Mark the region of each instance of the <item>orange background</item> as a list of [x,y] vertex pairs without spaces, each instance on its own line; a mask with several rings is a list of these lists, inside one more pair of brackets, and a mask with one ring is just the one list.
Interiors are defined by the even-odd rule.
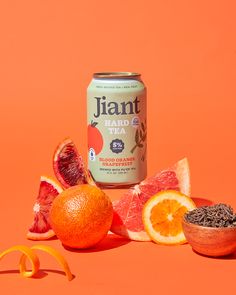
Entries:
[[[0,2],[0,95],[1,157],[0,178],[1,182],[0,233],[0,251],[15,244],[34,244],[26,240],[25,235],[32,218],[32,207],[37,193],[40,174],[52,175],[52,154],[57,143],[67,136],[71,136],[77,144],[82,155],[86,158],[86,89],[94,71],[140,71],[148,89],[148,142],[149,174],[168,166],[185,156],[189,158],[192,180],[192,195],[232,204],[236,209],[235,158],[236,142],[235,138],[236,116],[236,34],[235,1],[187,0],[160,1],[148,0],[144,1],[132,0],[123,1],[93,0],[89,1],[35,0],[9,0]],[[19,255],[13,254],[3,259],[0,265],[0,288],[2,294],[38,294],[54,292],[60,294],[144,294],[204,294],[208,292],[215,295],[235,291],[235,259],[209,259],[193,253],[189,245],[174,247],[158,246],[152,243],[137,243],[109,236],[95,251],[66,252],[58,240],[43,242],[59,249],[66,257],[76,278],[70,283],[59,273],[51,272],[43,279],[22,279],[15,271]],[[42,255],[42,266],[56,270],[58,266],[50,257]],[[123,191],[108,191],[111,198],[119,197]]]

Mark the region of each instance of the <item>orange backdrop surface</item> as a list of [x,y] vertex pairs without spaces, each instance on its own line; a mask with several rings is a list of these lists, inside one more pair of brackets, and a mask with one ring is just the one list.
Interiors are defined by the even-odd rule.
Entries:
[[[32,207],[37,193],[40,174],[52,175],[52,154],[57,143],[68,135],[74,139],[82,155],[86,158],[86,89],[94,71],[136,71],[141,73],[148,90],[148,175],[154,174],[158,169],[167,167],[186,155],[189,159],[191,171],[192,196],[228,203],[236,208],[235,166],[236,136],[236,34],[235,1],[206,0],[192,1],[187,0],[159,1],[123,0],[119,1],[97,0],[85,1],[41,0],[9,0],[0,2],[0,124],[1,128],[0,145],[1,156],[0,177],[1,188],[0,197],[0,251],[15,244],[33,245],[24,237],[32,220]],[[59,268],[53,260],[42,254],[42,267],[52,270],[36,279],[22,279],[17,272],[18,255],[13,253],[0,262],[0,294],[78,294],[201,294],[224,294],[228,291],[236,291],[235,278],[236,259],[209,259],[193,253],[189,245],[170,247],[159,246],[152,243],[128,242],[121,238],[108,236],[96,250],[71,252],[65,250],[58,240],[43,243],[56,247],[65,255],[76,278],[69,284],[61,273],[55,272]],[[124,192],[111,190],[107,192],[113,200]]]

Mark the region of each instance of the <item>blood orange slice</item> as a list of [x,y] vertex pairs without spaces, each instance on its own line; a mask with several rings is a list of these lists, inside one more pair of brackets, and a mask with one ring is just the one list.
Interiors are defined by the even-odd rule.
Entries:
[[91,177],[89,172],[86,168],[84,164],[83,160],[76,147],[73,141],[69,138],[68,138],[58,145],[54,154],[53,160],[53,164],[54,172],[58,180],[64,188],[68,188],[75,185],[82,184],[87,184],[95,185],[95,184]]
[[32,224],[27,234],[27,238],[33,240],[45,240],[50,238],[54,236],[55,234],[51,228],[49,221],[49,212],[53,201],[57,195],[63,191],[63,190],[54,180],[50,178],[45,176],[41,176],[39,192],[37,197],[36,202],[33,208],[34,215],[34,219]]
[[186,195],[190,195],[190,178],[188,160],[184,158],[171,167],[161,171],[154,176],[146,179],[131,189],[119,200],[113,201],[113,207],[114,211],[113,220],[111,231],[116,234],[130,238],[131,240],[144,241],[150,241],[149,235],[145,232],[142,220],[142,212],[144,205],[149,199],[153,195],[161,191],[170,190],[174,190],[179,191]]

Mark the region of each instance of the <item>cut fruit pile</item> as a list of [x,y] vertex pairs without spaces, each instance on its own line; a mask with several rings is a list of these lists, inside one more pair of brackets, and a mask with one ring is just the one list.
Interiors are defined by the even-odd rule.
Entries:
[[[69,281],[73,279],[74,276],[73,276],[71,272],[68,264],[64,257],[56,250],[53,248],[48,246],[42,245],[36,245],[30,248],[26,246],[22,245],[18,245],[10,248],[1,253],[0,254],[0,260],[6,255],[12,252],[16,251],[20,251],[22,254],[19,264],[19,269],[22,276],[26,278],[34,277],[37,273],[39,270],[40,265],[40,261],[34,250],[40,250],[45,252],[49,254],[55,258],[63,268],[66,275]],[[26,261],[27,257],[30,262],[32,267],[32,271],[27,271],[26,268]]]
[[[153,240],[159,243],[169,244],[182,243],[185,241],[180,220],[186,211],[196,207],[189,197],[190,193],[190,178],[188,160],[184,158],[171,167],[161,171],[152,177],[148,178],[127,191],[120,199],[113,202],[113,218],[112,225],[110,230],[114,233],[137,241],[148,241]],[[54,154],[53,161],[53,167],[56,177],[61,185],[57,184],[53,179],[43,176],[41,178],[39,193],[34,208],[34,221],[27,234],[27,238],[34,240],[44,240],[53,237],[55,234],[51,227],[49,218],[49,214],[53,201],[63,190],[76,185],[87,184],[96,186],[77,149],[72,140],[68,138],[58,145]],[[162,194],[157,194],[161,192],[166,192]],[[171,220],[167,219],[171,216]],[[169,190],[173,191],[170,194]]]
[[119,200],[113,202],[114,215],[111,230],[114,233],[128,238],[132,240],[141,241],[149,241],[151,240],[150,236],[146,233],[142,219],[142,211],[145,204],[151,197],[161,191],[172,190],[179,191],[186,195],[190,195],[190,182],[189,167],[187,159],[184,158],[171,167],[162,171],[161,171],[154,176],[143,181],[138,185],[131,189]]
[[61,186],[51,178],[44,176],[41,177],[39,192],[37,197],[36,202],[33,208],[34,216],[33,224],[31,226],[27,234],[27,238],[33,240],[45,240],[53,237],[55,234],[51,228],[49,220],[49,214],[53,200],[63,191],[63,188],[67,188],[77,184],[87,184],[95,185],[95,184],[89,172],[85,166],[82,158],[80,154],[79,154],[75,145],[71,139],[65,139],[62,143],[58,145],[55,151],[53,159],[53,166],[56,177],[61,185]]

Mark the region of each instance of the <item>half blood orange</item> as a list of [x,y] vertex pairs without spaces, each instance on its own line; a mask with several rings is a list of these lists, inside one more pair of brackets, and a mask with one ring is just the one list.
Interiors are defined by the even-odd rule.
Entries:
[[83,160],[76,147],[73,141],[69,138],[68,138],[58,145],[54,154],[53,161],[53,167],[55,175],[64,188],[68,188],[80,184],[89,184],[93,185],[95,184],[89,172],[86,168],[84,164]]
[[161,171],[154,176],[146,179],[131,189],[119,200],[113,201],[113,207],[114,211],[113,220],[111,231],[116,234],[138,241],[150,241],[150,237],[145,231],[142,219],[142,212],[144,205],[149,199],[153,195],[161,191],[172,190],[180,191],[186,195],[190,195],[190,178],[188,160],[184,158],[171,167]]
[[27,238],[33,240],[45,240],[50,238],[54,236],[55,234],[50,225],[49,220],[49,212],[53,201],[63,190],[54,180],[50,178],[45,176],[41,176],[39,192],[35,203],[33,209],[34,215],[34,219],[32,224],[27,234]]

